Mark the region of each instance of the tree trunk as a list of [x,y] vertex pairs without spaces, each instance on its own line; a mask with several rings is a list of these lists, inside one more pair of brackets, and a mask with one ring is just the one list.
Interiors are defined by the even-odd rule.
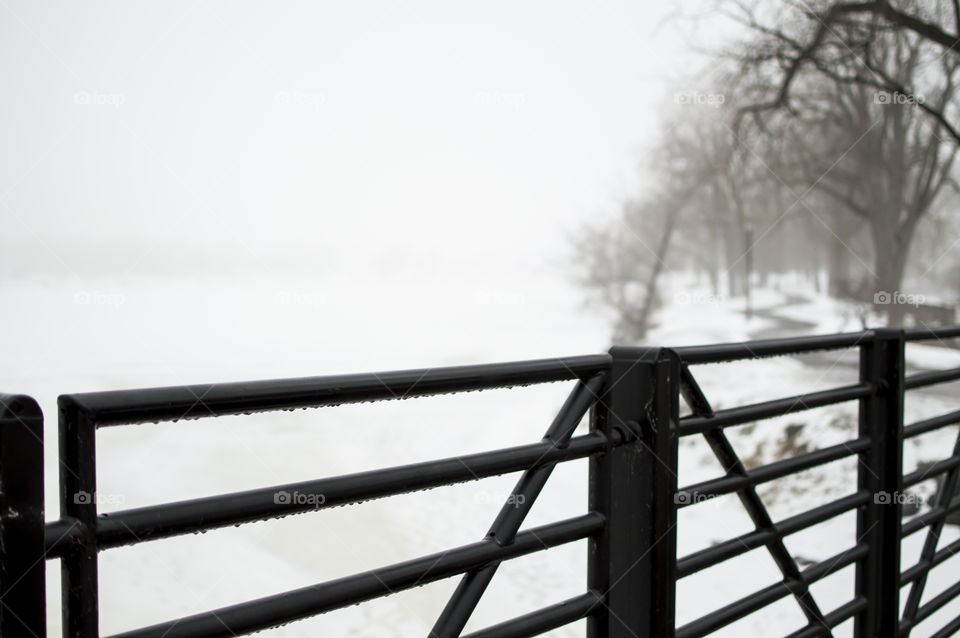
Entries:
[[656,297],[658,279],[662,273],[672,237],[680,213],[679,209],[667,214],[667,219],[657,247],[656,260],[647,282],[643,306],[638,322],[638,335],[641,339],[645,335]]
[[742,238],[733,223],[729,222],[724,224],[724,242],[725,271],[727,278],[727,294],[731,297],[736,297],[742,295],[745,289],[743,277],[743,254],[740,249],[742,245]]
[[854,290],[850,282],[849,253],[848,249],[844,242],[837,236],[832,236],[829,244],[828,278],[829,294],[835,298],[845,298],[850,296]]
[[901,290],[911,238],[912,233],[900,231],[889,232],[888,228],[875,228],[874,237],[876,287],[873,300],[876,312],[886,314],[888,327],[903,327],[907,307],[908,291]]

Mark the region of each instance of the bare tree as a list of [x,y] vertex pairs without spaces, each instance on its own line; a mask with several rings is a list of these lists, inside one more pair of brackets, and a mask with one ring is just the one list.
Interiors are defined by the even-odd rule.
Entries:
[[[748,85],[753,102],[738,112],[751,115],[754,127],[780,142],[779,165],[783,175],[805,195],[823,196],[834,208],[863,221],[870,230],[872,249],[871,278],[859,292],[872,291],[881,300],[901,287],[916,227],[946,186],[952,183],[951,172],[958,145],[943,118],[929,117],[931,111],[945,115],[954,101],[960,56],[930,55],[930,45],[908,30],[891,29],[888,25],[835,22],[802,75],[796,58],[806,54],[793,35],[750,18],[744,21],[761,36],[747,45],[738,57],[739,70],[750,74]],[[787,94],[783,84],[766,86],[776,97],[763,102],[764,82],[769,79],[773,60],[789,74]],[[892,87],[918,86],[924,82],[929,88],[926,96],[881,90]],[[890,323],[901,324],[903,307],[896,304],[886,306]],[[843,48],[848,43],[857,43],[857,51]],[[840,233],[834,233],[841,244],[845,244]],[[871,256],[856,257],[865,263]]]
[[[752,45],[754,63],[763,63],[765,72],[765,96],[746,107],[743,112],[755,115],[774,110],[795,111],[803,100],[803,77],[811,71],[832,76],[847,83],[855,83],[891,94],[909,96],[923,95],[941,79],[936,75],[916,74],[906,78],[890,65],[886,40],[891,33],[903,34],[936,59],[956,62],[960,57],[960,3],[954,0],[949,4],[935,0],[877,0],[861,2],[845,2],[833,0],[777,0],[775,16],[766,20],[759,17],[765,4],[762,0],[720,0],[720,11],[748,28],[756,38]],[[942,129],[942,134],[960,144],[957,105],[951,101],[920,101],[915,105]]]
[[628,201],[623,204],[620,214],[611,222],[583,229],[576,246],[583,272],[581,283],[594,292],[598,299],[617,314],[614,336],[616,342],[636,342],[644,337],[657,301],[657,283],[663,270],[680,213],[665,202],[648,202]]
[[657,187],[643,198],[625,202],[620,212],[614,218],[583,229],[575,248],[582,268],[581,283],[594,293],[597,299],[617,314],[615,337],[618,341],[634,342],[644,338],[657,303],[662,276],[668,268],[678,237],[677,229],[683,227],[684,243],[703,251],[703,246],[714,247],[713,238],[704,235],[704,229],[716,231],[727,224],[729,207],[711,205],[711,197],[722,191],[718,182],[726,172],[726,162],[730,162],[732,145],[717,143],[716,126],[721,114],[707,109],[708,117],[685,117],[669,123],[661,141],[650,155],[651,160],[647,168]]

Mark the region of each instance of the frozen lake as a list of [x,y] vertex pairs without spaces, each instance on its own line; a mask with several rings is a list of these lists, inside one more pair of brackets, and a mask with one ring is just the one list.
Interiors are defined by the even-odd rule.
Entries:
[[[608,347],[609,322],[599,313],[585,310],[581,296],[555,268],[516,273],[477,272],[474,281],[443,276],[442,270],[376,273],[345,279],[296,275],[237,278],[198,275],[192,278],[12,278],[0,286],[6,305],[0,337],[5,358],[0,389],[35,395],[47,416],[47,519],[57,518],[55,396],[66,392],[440,366],[601,352]],[[539,441],[571,385],[552,385],[324,409],[105,429],[97,435],[101,512],[271,485]],[[101,631],[109,634],[319,582],[481,539],[517,477],[512,475],[331,510],[113,550],[101,553]],[[585,591],[586,547],[581,542],[504,563],[466,629],[478,629]],[[274,630],[271,635],[421,636],[427,633],[458,579],[451,579]],[[850,365],[808,366],[794,359],[702,367],[697,376],[718,407],[775,397],[788,382],[801,392],[852,382]],[[780,579],[770,557],[762,548],[679,583],[679,624]],[[850,492],[854,484],[854,459],[761,490],[776,520]],[[748,328],[730,309],[668,305],[650,341],[672,344],[743,338]],[[682,511],[678,531],[683,554],[752,529],[734,496]],[[586,511],[586,462],[559,465],[527,520],[528,527]],[[853,544],[853,518],[850,514],[788,539],[788,548],[807,560],[821,560]],[[722,636],[786,633],[804,624],[794,601],[787,599],[730,627]],[[798,420],[785,419],[730,434],[743,457],[769,463],[781,443],[782,427]],[[823,446],[850,437],[852,406],[811,411],[807,436]],[[702,442],[690,439],[681,446],[681,485],[717,476],[719,468]],[[827,611],[851,598],[853,569],[848,568],[813,587]],[[942,452],[954,433],[945,432],[907,453],[908,464]],[[940,395],[908,404],[909,413],[924,416],[956,408]],[[59,570],[48,568],[51,631],[58,631]],[[583,622],[551,635],[583,636]],[[904,566],[918,549],[913,542],[905,551]],[[771,292],[759,302],[776,305],[778,297]],[[947,584],[931,579],[932,595]],[[762,330],[762,318],[748,327]]]
[[[581,298],[553,272],[497,277],[477,272],[477,282],[414,270],[406,277],[395,271],[342,281],[293,275],[276,286],[276,276],[112,279],[36,278],[6,281],[1,288],[8,312],[3,315],[1,388],[35,395],[47,416],[47,518],[57,517],[56,395],[67,392],[437,366],[603,351],[607,346],[606,321],[583,312]],[[539,440],[570,387],[554,385],[441,398],[103,430],[98,435],[98,482],[102,511],[338,474]],[[481,539],[516,478],[511,476],[409,496],[117,550],[101,555],[101,630],[107,634],[312,583]],[[475,617],[482,624],[529,609],[546,599],[582,592],[585,555],[580,544],[506,565]],[[452,580],[278,630],[277,635],[423,635],[454,584]],[[577,463],[556,471],[557,489],[547,491],[529,519],[534,524],[585,510],[585,465]],[[49,568],[51,602],[59,598],[57,569]],[[57,614],[50,611],[51,629],[59,625]]]

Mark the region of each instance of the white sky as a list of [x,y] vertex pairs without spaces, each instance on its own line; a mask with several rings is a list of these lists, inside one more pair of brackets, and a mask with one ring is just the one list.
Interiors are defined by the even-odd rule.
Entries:
[[287,260],[309,259],[318,268],[348,272],[369,267],[475,263],[488,255],[512,266],[561,261],[568,252],[567,236],[589,216],[610,212],[622,197],[636,190],[638,157],[657,128],[656,112],[677,71],[690,71],[689,60],[676,56],[685,45],[674,22],[663,26],[664,2],[559,3],[107,2],[0,2],[0,7],[0,214],[4,220],[2,272],[102,270],[116,274],[171,271],[195,266],[201,257],[230,268],[273,268]]

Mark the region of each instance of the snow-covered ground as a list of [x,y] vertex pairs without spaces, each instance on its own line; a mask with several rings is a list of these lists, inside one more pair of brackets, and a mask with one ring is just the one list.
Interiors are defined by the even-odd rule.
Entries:
[[[609,317],[583,307],[581,296],[552,268],[522,274],[480,272],[447,280],[438,272],[380,279],[376,272],[344,279],[304,274],[287,276],[278,288],[275,277],[171,279],[11,279],[0,284],[7,310],[0,319],[1,389],[37,396],[46,415],[48,520],[57,518],[56,395],[67,392],[448,365],[599,352],[608,347]],[[97,435],[101,512],[461,454],[539,440],[571,386],[551,385],[317,410],[105,429]],[[101,553],[101,629],[104,635],[322,581],[481,539],[517,477],[507,476],[353,506],[113,550]],[[745,322],[742,299],[721,299],[699,290],[667,297],[649,341],[667,346],[735,340],[777,333],[783,316],[816,332],[858,328],[854,318],[825,298],[769,289],[755,292],[756,317]],[[853,382],[856,377],[856,357],[838,353],[803,359],[785,358],[696,367],[695,373],[715,407],[726,407]],[[580,542],[503,564],[467,628],[476,629],[583,592],[585,584],[585,543]],[[452,579],[273,630],[272,635],[421,636],[428,631],[457,581]],[[853,405],[830,407],[728,431],[744,461],[754,464],[853,438],[856,420]],[[780,579],[772,560],[762,548],[680,582],[677,620],[680,624]],[[776,520],[855,490],[856,461],[851,459],[759,488]],[[752,525],[732,495],[682,510],[678,528],[681,555],[750,530]],[[559,465],[526,522],[533,526],[586,511],[586,462]],[[788,548],[806,561],[822,560],[855,542],[852,513],[788,538]],[[805,624],[794,600],[789,598],[716,634],[731,636],[782,635]],[[715,477],[720,469],[702,440],[690,438],[681,445],[681,485]],[[905,450],[905,469],[948,455],[956,432],[952,429],[924,436]],[[912,394],[907,401],[907,422],[957,408],[956,388]],[[852,598],[852,566],[814,586],[815,596],[826,612]],[[910,345],[909,356],[917,367],[960,365],[960,351]],[[925,600],[952,583],[958,562],[952,559],[933,573]],[[59,571],[53,563],[48,568],[51,632],[58,628]],[[923,534],[905,543],[903,565],[913,565]],[[928,624],[936,628],[958,612],[953,605]],[[583,622],[550,635],[583,636]],[[956,528],[947,527],[942,544],[957,537]]]
[[[858,355],[848,350],[797,357],[766,359],[694,367],[694,374],[717,409],[857,382]],[[856,437],[856,405],[850,402],[726,430],[741,458],[751,467],[787,456],[834,445]],[[743,299],[735,299],[724,305],[712,304],[711,309],[731,322],[728,334],[731,339],[860,330],[859,320],[841,304],[820,296],[762,289],[753,296],[757,318],[748,323],[730,310],[743,310]],[[762,548],[681,581],[678,587],[678,623],[683,623],[703,614],[706,607],[718,607],[780,580],[774,562]],[[849,458],[760,486],[758,491],[775,521],[849,494],[856,489],[857,459]],[[727,496],[681,511],[678,530],[681,555],[753,529],[735,496]],[[786,545],[803,566],[826,559],[856,543],[855,514],[848,513],[787,538]],[[727,636],[783,635],[805,623],[797,605],[790,597],[715,634]],[[682,440],[680,485],[706,480],[720,474],[720,468],[706,444],[699,437]],[[933,390],[909,392],[905,407],[906,423],[957,409],[957,383]],[[956,437],[956,428],[949,428],[911,440],[904,449],[905,472],[950,454]],[[854,566],[850,566],[812,586],[813,594],[824,612],[831,611],[853,598]],[[664,341],[674,344],[700,342],[690,318],[698,315],[689,306],[675,304],[667,306],[659,317],[670,333]],[[960,366],[959,351],[927,345],[909,344],[906,351],[910,370]],[[957,559],[950,559],[932,573],[923,597],[924,602],[956,582]],[[960,607],[955,601],[918,627],[913,635],[927,636],[957,615]],[[904,540],[902,556],[903,569],[916,563],[926,533],[922,531]],[[921,512],[928,507],[936,486],[933,480],[917,485],[909,497],[923,502]],[[947,526],[941,536],[940,547],[958,538],[957,527]],[[852,620],[837,629],[837,636],[852,635]],[[712,324],[723,331],[720,319]]]

